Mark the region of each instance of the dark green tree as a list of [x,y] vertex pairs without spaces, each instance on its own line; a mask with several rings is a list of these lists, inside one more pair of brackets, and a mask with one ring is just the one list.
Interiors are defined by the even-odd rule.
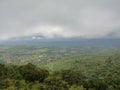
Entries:
[[19,69],[21,74],[24,80],[25,79],[27,81],[33,82],[36,81],[43,82],[45,78],[49,75],[49,72],[47,70],[38,68],[34,65],[30,63],[26,64],[28,65],[19,66],[21,67]]
[[63,80],[59,78],[52,77],[48,77],[45,81],[45,85],[43,89],[44,90],[69,90],[69,86],[68,83]]
[[62,79],[69,83],[70,85],[77,84],[75,85],[80,85],[82,83],[82,79],[83,77],[80,71],[67,70],[63,70],[62,72],[61,70],[61,75]]
[[92,78],[86,81],[84,81],[83,85],[86,89],[87,90],[91,89],[98,90],[107,90],[108,86],[107,83],[102,79]]

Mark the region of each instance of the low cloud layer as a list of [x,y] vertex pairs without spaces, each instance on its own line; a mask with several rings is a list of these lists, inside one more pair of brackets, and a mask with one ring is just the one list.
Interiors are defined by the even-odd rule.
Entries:
[[6,40],[15,37],[29,36],[30,35],[39,34],[47,38],[53,38],[57,37],[68,38],[80,37],[85,38],[120,38],[120,0],[0,0],[0,40]]

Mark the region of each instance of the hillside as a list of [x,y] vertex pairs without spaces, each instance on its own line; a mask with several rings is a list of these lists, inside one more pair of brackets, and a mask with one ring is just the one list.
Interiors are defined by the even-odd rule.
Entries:
[[[0,88],[3,88],[3,90],[6,88],[10,90],[15,90],[13,89],[17,88],[17,90],[23,90],[27,87],[27,90],[31,90],[30,88],[32,88],[32,90],[49,90],[48,88],[52,88],[50,90],[52,90],[56,88],[61,88],[58,90],[90,90],[88,89],[97,90],[118,90],[120,89],[119,85],[120,77],[120,47],[118,42],[114,43],[110,42],[105,43],[100,41],[88,42],[83,41],[81,42],[65,42],[61,41],[63,42],[50,42],[31,44],[20,44],[1,45],[0,48],[0,68],[1,66],[0,75],[0,84],[1,84]],[[6,82],[7,84],[4,83]],[[20,87],[18,86],[21,85]]]

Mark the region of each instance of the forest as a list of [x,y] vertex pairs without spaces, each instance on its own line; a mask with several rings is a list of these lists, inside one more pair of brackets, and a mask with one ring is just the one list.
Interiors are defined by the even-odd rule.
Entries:
[[34,46],[28,45],[19,45],[15,46],[1,46],[0,49],[0,90],[120,90],[120,48],[115,46],[107,46],[101,47],[103,46],[92,46],[94,45],[84,46],[72,45],[68,47],[64,45],[59,45],[61,46],[55,45],[32,45]]
[[[112,57],[107,60],[106,60],[104,68],[107,69],[105,70],[102,68],[98,68],[101,69],[98,73],[98,71],[95,72],[94,70],[94,75],[97,75],[95,76],[88,76],[86,77],[82,71],[78,70],[68,69],[70,70],[63,70],[51,72],[44,68],[40,68],[30,63],[23,65],[17,66],[19,65],[10,65],[0,64],[0,89],[3,90],[120,90],[120,66],[119,66],[120,64],[119,59],[120,61],[120,56],[114,55],[116,56]],[[104,74],[102,75],[100,77],[100,74]],[[101,71],[102,70],[102,73]]]

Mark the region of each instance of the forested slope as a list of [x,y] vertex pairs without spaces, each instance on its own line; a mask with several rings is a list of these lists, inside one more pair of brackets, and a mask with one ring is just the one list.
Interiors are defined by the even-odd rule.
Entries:
[[0,89],[3,90],[91,90],[89,89],[96,90],[120,90],[120,54],[119,49],[118,51],[110,53],[105,55],[106,54],[97,55],[99,54],[91,55],[87,55],[70,57],[56,61],[54,61],[42,66],[36,66],[30,63],[29,63],[25,65],[19,65],[4,64],[0,64]]

